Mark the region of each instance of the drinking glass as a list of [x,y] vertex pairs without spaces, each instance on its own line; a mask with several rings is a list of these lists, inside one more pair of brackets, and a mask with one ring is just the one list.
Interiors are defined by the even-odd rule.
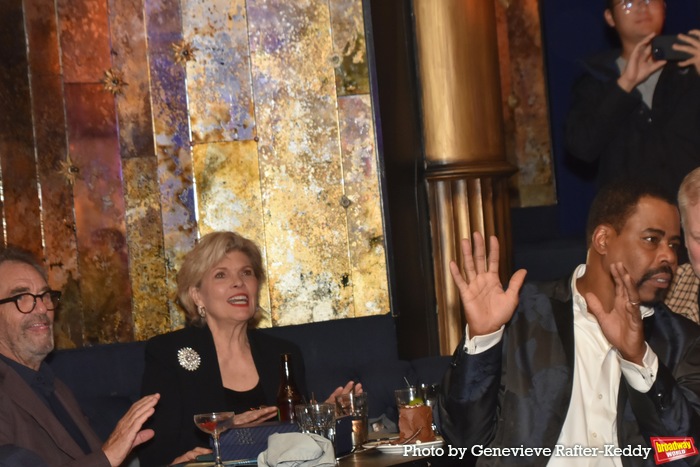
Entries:
[[342,394],[336,397],[336,414],[339,416],[352,416],[352,443],[354,448],[358,448],[367,442],[368,436],[368,414],[367,393],[356,394],[352,393]]
[[424,402],[418,391],[416,387],[411,386],[406,388],[398,389],[394,391],[397,407],[399,410],[404,407],[410,406],[423,405]]
[[335,405],[327,403],[317,403],[315,404],[301,404],[295,406],[295,411],[299,425],[303,433],[315,433],[333,441],[334,439]]
[[221,434],[234,426],[234,412],[213,412],[211,413],[207,413],[194,415],[194,422],[199,429],[211,435],[214,441],[215,467],[223,467],[220,455],[220,451],[219,438]]

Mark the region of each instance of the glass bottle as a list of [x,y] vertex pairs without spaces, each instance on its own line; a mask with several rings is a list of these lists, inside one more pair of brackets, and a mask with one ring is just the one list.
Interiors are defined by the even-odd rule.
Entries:
[[290,353],[281,354],[280,369],[280,382],[277,397],[277,406],[279,410],[279,415],[280,421],[296,422],[296,417],[294,410],[294,406],[302,402],[302,398],[295,381],[292,368],[292,357]]

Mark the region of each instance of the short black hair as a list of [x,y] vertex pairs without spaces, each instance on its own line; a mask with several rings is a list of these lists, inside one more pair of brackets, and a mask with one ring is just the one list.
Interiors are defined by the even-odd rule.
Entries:
[[590,208],[586,228],[587,244],[590,244],[593,232],[599,225],[608,224],[612,226],[616,232],[620,232],[629,218],[633,213],[641,198],[646,197],[656,198],[664,201],[671,205],[676,206],[676,200],[674,194],[652,182],[629,179],[619,179],[609,183],[601,188],[594,199]]

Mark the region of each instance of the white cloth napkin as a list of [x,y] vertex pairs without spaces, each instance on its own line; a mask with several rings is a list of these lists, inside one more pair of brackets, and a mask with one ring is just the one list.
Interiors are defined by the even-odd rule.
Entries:
[[257,460],[258,466],[279,467],[311,467],[334,466],[336,462],[333,445],[331,441],[319,435],[303,433],[277,433],[269,436],[267,450],[260,453]]

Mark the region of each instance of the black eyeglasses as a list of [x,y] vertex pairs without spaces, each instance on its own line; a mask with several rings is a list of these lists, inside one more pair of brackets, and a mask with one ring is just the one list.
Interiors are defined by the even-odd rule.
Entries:
[[59,303],[61,295],[60,291],[49,290],[41,294],[36,295],[31,293],[24,293],[0,300],[0,304],[6,304],[4,303],[14,302],[18,310],[22,313],[27,314],[32,312],[36,306],[37,298],[40,298],[46,309],[50,311],[55,309]]

